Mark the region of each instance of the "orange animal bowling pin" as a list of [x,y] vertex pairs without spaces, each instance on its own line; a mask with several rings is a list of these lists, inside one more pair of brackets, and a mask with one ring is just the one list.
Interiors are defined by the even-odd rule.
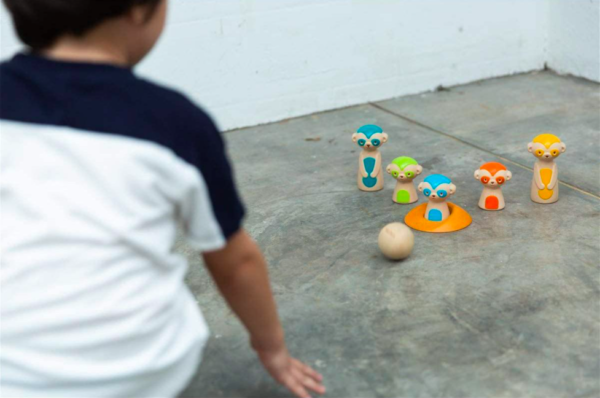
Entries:
[[505,203],[501,188],[504,183],[512,178],[512,173],[506,169],[504,165],[498,162],[487,162],[474,172],[474,177],[483,184],[483,191],[478,204],[481,209],[495,211],[504,209]]

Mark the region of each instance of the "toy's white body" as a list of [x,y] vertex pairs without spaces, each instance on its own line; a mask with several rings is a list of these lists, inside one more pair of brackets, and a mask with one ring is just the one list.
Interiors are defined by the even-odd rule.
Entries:
[[534,170],[531,188],[531,200],[537,203],[548,204],[557,202],[559,198],[559,190],[557,165],[553,159],[549,160],[538,160],[534,165]]
[[358,188],[363,191],[377,191],[383,189],[384,185],[382,163],[381,153],[376,149],[367,150],[363,149],[360,154],[359,159],[359,165],[357,179]]
[[[442,201],[438,202],[430,199],[426,209],[425,216],[428,220],[437,221],[443,221],[448,218],[449,214],[450,214],[448,205],[447,205],[446,201]],[[438,219],[439,214],[441,214],[441,219]]]
[[418,201],[418,194],[412,179],[408,180],[397,180],[393,195],[393,201],[396,203],[405,204],[409,204]]
[[485,186],[483,189],[478,205],[481,209],[494,211],[495,210],[501,210],[505,208],[505,201],[500,186],[493,187],[495,188]]

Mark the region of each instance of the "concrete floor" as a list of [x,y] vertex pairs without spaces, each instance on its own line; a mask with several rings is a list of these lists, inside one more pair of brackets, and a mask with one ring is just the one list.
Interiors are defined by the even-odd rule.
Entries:
[[[600,397],[600,154],[600,90],[598,84],[545,72],[495,79],[428,94],[411,96],[318,114],[225,134],[240,189],[249,210],[246,227],[263,249],[270,264],[272,282],[291,352],[323,373],[330,397]],[[443,172],[459,187],[452,200],[470,212],[474,223],[463,232],[439,235],[416,232],[413,255],[403,262],[390,262],[381,257],[376,244],[379,230],[388,222],[401,221],[412,206],[395,205],[391,200],[394,181],[387,177],[385,191],[362,193],[356,187],[358,148],[351,141],[351,133],[367,122],[381,125],[391,138],[382,148],[384,165],[399,155],[414,156],[424,167],[424,175]],[[250,350],[244,330],[220,298],[196,255],[181,242],[177,248],[191,259],[189,283],[214,333],[196,376],[182,397],[286,397],[286,392],[269,379]],[[561,201],[552,205],[536,205],[528,198],[534,158],[525,147],[536,134],[544,132],[556,133],[567,143],[567,152],[558,159]],[[514,174],[503,190],[508,207],[500,212],[484,212],[476,206],[482,187],[473,177],[474,170],[486,161],[503,161]],[[320,141],[305,141],[318,136]]]

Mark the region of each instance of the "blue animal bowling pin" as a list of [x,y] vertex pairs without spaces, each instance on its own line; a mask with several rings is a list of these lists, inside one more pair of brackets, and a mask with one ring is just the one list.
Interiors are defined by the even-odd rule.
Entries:
[[363,191],[378,191],[384,188],[382,161],[381,155],[378,149],[388,140],[388,135],[384,133],[381,127],[374,125],[364,125],[357,130],[352,137],[353,142],[359,145],[362,149],[359,158],[359,166],[357,180],[358,188]]

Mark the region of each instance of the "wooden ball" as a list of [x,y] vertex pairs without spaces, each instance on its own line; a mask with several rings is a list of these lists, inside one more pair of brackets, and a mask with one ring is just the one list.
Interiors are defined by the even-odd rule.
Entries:
[[387,258],[394,260],[401,260],[406,258],[411,254],[414,244],[414,235],[410,228],[402,223],[390,223],[383,228],[379,234],[378,243],[380,249]]

